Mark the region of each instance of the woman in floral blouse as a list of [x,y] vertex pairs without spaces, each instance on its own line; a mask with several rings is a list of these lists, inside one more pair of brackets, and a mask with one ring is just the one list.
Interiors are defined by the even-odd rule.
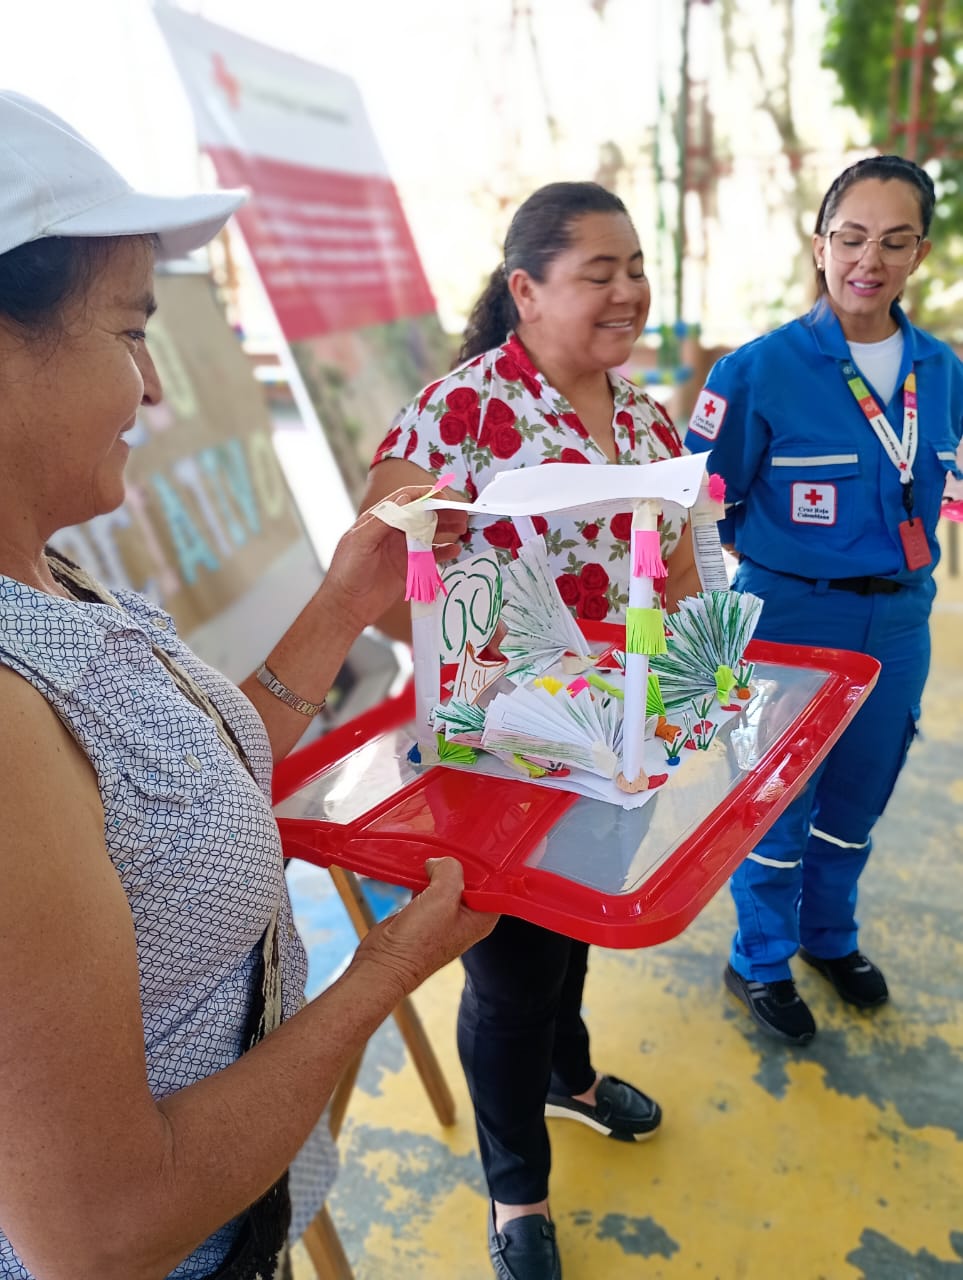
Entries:
[[[368,506],[398,487],[453,471],[453,486],[472,499],[502,470],[561,462],[636,465],[680,455],[680,438],[663,410],[613,369],[625,363],[646,322],[651,295],[637,236],[622,201],[594,183],[555,183],[537,190],[517,211],[507,234],[504,258],[472,312],[456,370],[427,388],[400,414],[375,456],[365,502]],[[561,1270],[548,1203],[550,1149],[544,1115],[568,1116],[612,1137],[631,1142],[651,1136],[662,1120],[659,1106],[639,1090],[593,1068],[580,1011],[588,946],[517,919],[503,916],[491,935],[465,954],[466,982],[458,1018],[459,1051],[475,1109],[481,1155],[492,1199],[488,1235],[493,1267],[500,1280],[558,1280]],[[626,609],[631,513],[593,517],[581,510],[578,517],[535,518],[536,528],[544,535],[562,597],[579,619],[620,621]],[[689,531],[680,508],[667,508],[661,526],[662,552],[669,566],[667,608],[699,588]],[[519,544],[511,520],[473,521],[467,554],[493,545],[508,560]],[[380,624],[393,635],[406,635],[407,615],[399,611]]]

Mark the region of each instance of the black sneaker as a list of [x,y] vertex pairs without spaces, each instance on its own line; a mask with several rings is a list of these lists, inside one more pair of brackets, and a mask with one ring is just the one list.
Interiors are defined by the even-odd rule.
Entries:
[[601,1077],[596,1092],[596,1104],[592,1106],[566,1095],[550,1093],[546,1099],[545,1115],[549,1117],[574,1119],[602,1134],[625,1142],[642,1141],[652,1137],[661,1122],[661,1109],[655,1101],[631,1085],[614,1077],[606,1075]]
[[802,960],[822,974],[830,981],[842,999],[860,1008],[873,1008],[886,1002],[889,996],[887,984],[881,970],[857,950],[835,959],[824,959],[814,956],[800,946],[799,953]]
[[725,968],[724,979],[727,989],[744,1002],[755,1022],[767,1033],[793,1044],[807,1044],[813,1037],[817,1027],[808,1007],[799,995],[792,978],[770,983],[745,979],[730,965]]
[[490,1202],[488,1226],[489,1253],[497,1280],[561,1280],[561,1265],[555,1237],[555,1224],[541,1214],[529,1215],[513,1219],[506,1223],[502,1231],[496,1231],[494,1223],[494,1206]]

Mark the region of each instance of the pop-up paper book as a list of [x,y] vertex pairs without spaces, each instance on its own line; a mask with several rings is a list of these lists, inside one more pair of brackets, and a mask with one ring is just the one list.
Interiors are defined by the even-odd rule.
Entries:
[[[631,597],[633,641],[624,625],[574,622],[557,604],[530,519],[563,499],[571,506],[609,500],[618,512],[636,503],[674,501],[701,514],[703,501],[720,503],[705,485],[702,458],[682,458],[641,467],[552,465],[524,472],[538,491],[519,494],[515,476],[502,476],[473,503],[474,514],[509,514],[523,539],[516,561],[502,569],[493,555],[457,562],[444,573],[444,590],[413,607],[419,695],[411,687],[279,762],[274,775],[275,810],[286,856],[339,867],[416,889],[426,884],[425,859],[450,853],[462,864],[468,906],[511,914],[589,942],[618,947],[648,946],[675,936],[689,923],[801,789],[873,688],[880,664],[859,653],[749,641],[759,603],[708,589],[669,618],[664,653],[632,651],[641,633],[645,648],[661,648],[650,578],[656,571],[654,538],[634,538],[632,565],[641,580]],[[422,556],[411,564],[411,594],[431,596],[436,572],[430,550],[435,497],[414,510]],[[633,762],[625,758],[626,727],[637,734],[646,791],[621,791],[610,773],[632,779]],[[719,574],[719,544],[703,533],[698,564]],[[543,757],[533,747],[533,723],[551,746]],[[644,510],[634,528],[651,535],[651,511]]]
[[[503,473],[466,509],[469,517],[512,517],[520,541],[516,559],[501,568],[494,550],[458,562],[440,575],[430,550],[435,512],[454,505],[432,494],[403,508],[385,503],[374,512],[407,532],[409,550],[408,598],[412,601],[418,761],[533,781],[633,808],[643,804],[685,758],[684,748],[706,749],[715,728],[741,709],[732,692],[762,603],[754,597],[717,590],[686,602],[667,628],[654,584],[667,576],[658,529],[664,504],[708,511],[711,530],[702,518],[702,572],[716,572],[712,542],[720,494],[704,481],[705,455],[694,455],[638,467],[559,465]],[[628,604],[624,638],[619,649],[591,647],[561,597],[542,536],[535,531],[532,515],[548,516],[581,507],[632,511],[631,555],[626,563]],[[497,635],[497,655],[485,654]],[[668,711],[679,714],[669,731]]]

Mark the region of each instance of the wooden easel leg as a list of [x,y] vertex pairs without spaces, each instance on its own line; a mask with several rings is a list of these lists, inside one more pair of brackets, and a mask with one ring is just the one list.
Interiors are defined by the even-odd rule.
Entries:
[[353,1280],[353,1273],[338,1236],[331,1220],[326,1206],[323,1205],[301,1237],[303,1243],[317,1274],[319,1280]]
[[[443,1125],[452,1125],[455,1119],[454,1101],[437,1059],[412,1001],[406,997],[394,1010],[393,1016],[421,1079],[439,1122]],[[334,884],[346,908],[359,937],[363,938],[377,922],[355,873],[333,866],[328,869]]]

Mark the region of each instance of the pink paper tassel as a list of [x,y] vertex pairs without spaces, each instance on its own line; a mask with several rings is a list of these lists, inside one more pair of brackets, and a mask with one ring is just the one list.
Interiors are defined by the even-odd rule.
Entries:
[[415,601],[421,603],[433,603],[440,589],[443,594],[447,593],[439,573],[433,551],[409,551],[405,596],[406,601]]
[[661,557],[660,538],[657,530],[645,530],[635,529],[633,533],[633,554],[632,573],[635,578],[644,577],[655,579],[666,577],[668,570]]
[[568,693],[573,697],[583,690],[590,688],[588,680],[583,676],[579,676],[566,686]]
[[708,495],[711,501],[720,503],[724,503],[725,499],[725,482],[723,477],[716,473],[709,474],[708,487]]

